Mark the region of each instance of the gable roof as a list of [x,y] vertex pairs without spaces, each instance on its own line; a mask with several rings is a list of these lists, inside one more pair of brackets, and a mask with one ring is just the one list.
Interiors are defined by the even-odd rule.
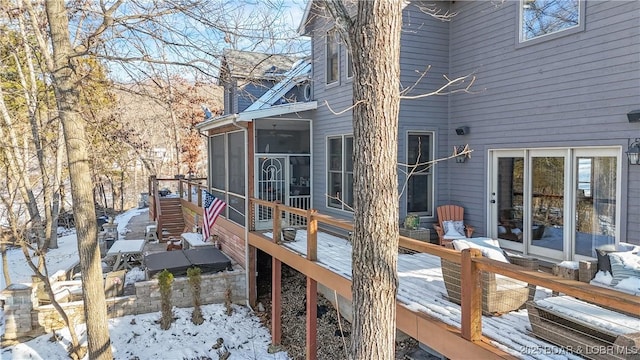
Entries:
[[280,99],[296,86],[309,81],[312,68],[312,61],[309,57],[295,63],[289,71],[283,72],[280,76],[284,78],[278,82],[258,99],[242,112],[238,114],[229,114],[207,119],[196,125],[196,129],[201,130],[208,130],[241,122],[250,122],[257,119],[297,113],[317,109],[317,101],[294,102],[281,104]]
[[233,50],[225,50],[223,57],[223,66],[229,71],[229,75],[233,78],[268,79],[273,79],[281,76],[290,69],[295,62],[300,59],[292,56]]
[[307,32],[306,26],[309,20],[309,16],[313,5],[313,0],[307,0],[307,2],[304,13],[297,31],[299,35],[305,35]]
[[284,78],[279,82],[269,89],[258,99],[243,111],[251,111],[269,108],[276,104],[288,92],[296,86],[309,80],[312,67],[311,59],[307,58],[296,63],[288,72],[284,74]]

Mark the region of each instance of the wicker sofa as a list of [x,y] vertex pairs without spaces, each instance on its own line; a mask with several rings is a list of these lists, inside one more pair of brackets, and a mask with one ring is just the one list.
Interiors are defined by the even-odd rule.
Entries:
[[[525,307],[527,301],[532,299],[535,294],[535,286],[494,273],[482,272],[482,310],[484,315],[498,315]],[[443,259],[441,259],[441,266],[446,289],[449,300],[457,304],[461,304],[460,264]],[[487,250],[502,252],[496,240],[486,238],[458,239],[446,246],[460,251],[466,246],[479,248],[485,256],[492,257]],[[537,259],[517,256],[504,256],[505,261],[523,267],[523,270],[530,270],[537,271],[539,266]],[[502,261],[499,256],[495,256],[495,260]]]
[[533,334],[537,337],[577,353],[581,356],[591,359],[640,359],[640,314],[626,314],[608,309],[567,296],[559,296],[527,302],[528,315],[531,325]]

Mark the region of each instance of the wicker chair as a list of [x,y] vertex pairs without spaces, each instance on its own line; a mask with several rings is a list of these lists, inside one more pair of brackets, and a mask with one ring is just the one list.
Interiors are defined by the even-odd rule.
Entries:
[[[526,307],[527,300],[532,300],[535,294],[535,285],[530,285],[501,275],[482,271],[482,312],[486,315],[498,315]],[[461,286],[460,282],[461,272],[461,265],[441,258],[441,266],[444,280],[449,300],[457,304],[461,304]],[[525,270],[537,271],[539,266],[537,259],[531,258],[511,256],[509,260],[512,264],[521,266]],[[446,244],[446,248],[453,248],[453,244]]]
[[[460,206],[452,205],[445,205],[437,207],[438,223],[433,225],[438,235],[439,240],[439,244],[444,246],[444,245],[452,240],[449,239],[445,239],[445,230],[443,225],[444,221],[464,221],[464,208]],[[473,235],[474,228],[470,226],[465,224],[464,226],[465,232],[465,236],[469,238]]]

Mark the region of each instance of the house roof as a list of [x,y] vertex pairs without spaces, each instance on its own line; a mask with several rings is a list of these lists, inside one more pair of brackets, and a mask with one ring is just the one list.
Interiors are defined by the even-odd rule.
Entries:
[[268,108],[273,106],[294,87],[309,80],[312,67],[311,58],[298,61],[288,72],[283,75],[285,79],[283,79],[265,92],[261,97],[244,110],[245,112]]
[[313,5],[313,0],[308,0],[305,9],[303,16],[297,31],[299,35],[305,35],[307,31],[306,26],[309,20],[309,16]]
[[268,107],[263,109],[249,111],[245,111],[239,114],[230,114],[214,118],[195,125],[198,130],[209,130],[229,125],[236,124],[239,122],[251,122],[257,119],[277,116],[317,109],[317,101],[311,101],[309,102],[296,102]]
[[296,86],[309,80],[312,68],[312,62],[310,58],[306,58],[298,61],[287,71],[281,73],[282,79],[242,112],[238,114],[229,114],[216,117],[211,119],[207,119],[201,123],[197,124],[196,128],[200,130],[208,130],[241,122],[250,122],[256,119],[271,117],[317,109],[317,101],[295,102],[281,104],[280,99]]
[[299,60],[299,58],[291,56],[276,54],[270,54],[233,50],[226,50],[224,54],[224,61],[231,77],[240,78],[246,78],[257,79],[268,78],[270,79],[281,76],[290,69],[295,62]]

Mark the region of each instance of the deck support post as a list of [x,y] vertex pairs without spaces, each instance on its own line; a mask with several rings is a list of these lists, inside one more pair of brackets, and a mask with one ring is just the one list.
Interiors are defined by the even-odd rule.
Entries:
[[317,282],[311,278],[307,276],[306,287],[306,360],[317,360]]
[[482,293],[481,274],[472,258],[482,257],[480,250],[476,249],[464,249],[461,254],[461,333],[463,338],[469,341],[475,342],[480,340],[482,336]]
[[281,268],[282,264],[280,260],[272,257],[272,310],[271,318],[273,345],[280,345],[281,341],[281,292],[282,288],[281,279]]
[[255,307],[257,303],[257,250],[254,246],[248,245],[247,269],[248,269],[248,282],[247,286],[248,288],[248,300],[251,307]]
[[311,261],[317,261],[317,240],[318,222],[315,216],[317,214],[317,210],[313,209],[307,210],[307,259]]

